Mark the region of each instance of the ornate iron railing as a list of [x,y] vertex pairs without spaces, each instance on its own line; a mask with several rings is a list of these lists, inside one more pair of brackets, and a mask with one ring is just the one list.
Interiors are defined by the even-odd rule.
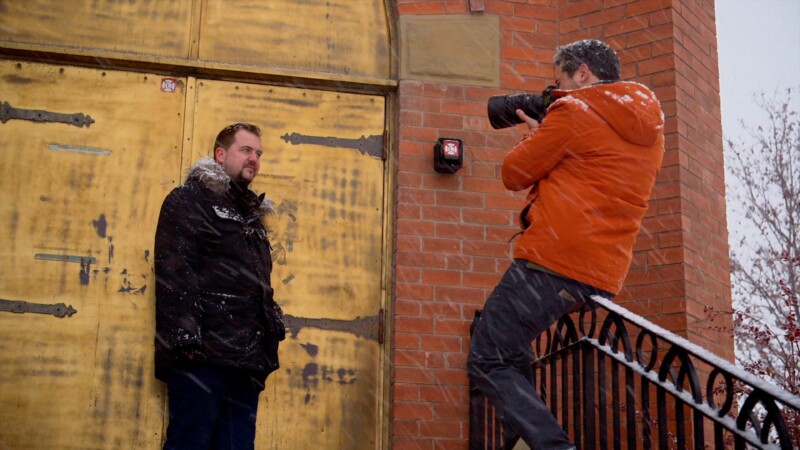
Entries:
[[[794,450],[800,449],[800,398],[767,383],[696,345],[603,298],[593,297],[594,309],[584,306],[575,323],[572,316],[565,316],[536,340],[533,385],[576,444],[578,449],[669,449],[682,450],[729,449],[742,450],[748,448]],[[470,380],[470,450],[511,450],[519,439],[505,430],[492,407]]]

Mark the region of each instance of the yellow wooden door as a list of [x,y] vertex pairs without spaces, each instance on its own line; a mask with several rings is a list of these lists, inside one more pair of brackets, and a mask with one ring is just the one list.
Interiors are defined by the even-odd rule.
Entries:
[[210,153],[216,131],[231,122],[250,121],[262,127],[264,151],[262,170],[253,187],[275,199],[278,213],[266,220],[273,247],[275,296],[287,314],[289,336],[280,349],[282,368],[270,376],[261,402],[257,441],[258,449],[297,448],[378,448],[383,437],[384,365],[380,326],[384,287],[382,282],[384,247],[384,98],[376,96],[211,81],[0,60],[0,144],[5,150],[0,157],[0,382],[0,448],[27,449],[160,448],[166,419],[164,387],[152,375],[153,305],[152,242],[159,209],[165,195],[182,180],[182,171],[191,163]]
[[259,411],[256,449],[368,449],[380,446],[383,381],[380,323],[383,289],[382,281],[384,198],[384,140],[385,106],[384,97],[217,81],[200,80],[190,85],[194,90],[191,162],[210,154],[215,134],[227,124],[243,121],[261,126],[263,153],[261,171],[252,187],[258,192],[265,192],[276,204],[277,213],[266,221],[273,249],[274,268],[273,279],[277,302],[283,307],[289,327],[287,338],[280,346],[281,369],[269,376]]
[[[154,449],[160,446],[164,417],[164,388],[152,375],[152,352],[154,332],[152,254],[153,237],[160,205],[167,192],[179,181],[185,100],[185,79],[166,79],[162,76],[0,60],[0,102],[4,124],[0,123],[0,278],[0,449]],[[50,113],[89,116],[93,122],[86,126],[86,117],[76,116],[73,124],[48,121],[61,117]],[[39,110],[32,116],[44,121],[24,120],[25,110]]]

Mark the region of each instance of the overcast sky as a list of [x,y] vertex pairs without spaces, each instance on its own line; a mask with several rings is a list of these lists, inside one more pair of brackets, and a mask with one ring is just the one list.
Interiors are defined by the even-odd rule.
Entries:
[[[716,0],[716,9],[723,137],[736,143],[753,141],[749,133],[741,127],[742,120],[749,126],[766,123],[766,115],[754,102],[756,92],[763,92],[768,99],[780,98],[787,88],[792,88],[794,109],[800,111],[800,0]],[[731,247],[741,257],[746,257],[748,251],[762,243],[757,230],[750,225],[744,214],[745,205],[736,201],[737,182],[728,172],[726,176],[727,194],[727,220]],[[734,305],[753,300],[739,297],[734,289]],[[736,284],[737,280],[733,276],[731,282]]]
[[800,48],[800,0],[716,0],[716,9],[723,133],[726,139],[731,138],[735,141],[748,136],[741,132],[740,120],[751,121],[758,117],[763,118],[764,114],[753,105],[754,94],[763,91],[771,98],[776,91],[780,93],[790,86],[798,95],[794,96],[794,104],[800,104]]

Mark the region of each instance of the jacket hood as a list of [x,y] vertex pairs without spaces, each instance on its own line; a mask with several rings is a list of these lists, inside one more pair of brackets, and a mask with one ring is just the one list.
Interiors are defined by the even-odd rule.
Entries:
[[624,139],[635,144],[645,146],[653,145],[663,132],[664,128],[664,117],[660,107],[659,102],[654,93],[644,85],[633,82],[615,82],[594,85],[570,91],[558,90],[553,91],[555,97],[561,97],[556,101],[580,101],[585,109],[590,109],[604,120]]
[[[231,178],[225,171],[223,166],[210,157],[203,157],[190,167],[187,172],[186,178],[186,182],[195,181],[200,183],[216,193],[222,195],[231,190]],[[258,209],[261,215],[268,213],[274,213],[274,202],[269,198],[262,194],[260,204]],[[254,196],[256,195],[253,191],[248,189]]]

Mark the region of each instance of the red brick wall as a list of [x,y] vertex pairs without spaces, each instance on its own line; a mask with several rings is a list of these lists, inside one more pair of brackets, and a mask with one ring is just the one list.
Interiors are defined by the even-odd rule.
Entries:
[[[713,335],[701,323],[703,306],[730,307],[730,295],[714,9],[714,0],[563,0],[483,1],[484,13],[501,16],[501,85],[499,89],[452,84],[401,80],[399,91],[399,121],[393,345],[391,444],[393,449],[466,449],[468,394],[465,366],[470,322],[510,262],[512,245],[508,241],[517,230],[518,213],[524,193],[506,192],[498,176],[504,154],[519,140],[521,129],[493,130],[486,119],[486,100],[491,96],[516,90],[539,91],[553,80],[552,61],[555,46],[584,38],[601,38],[618,51],[623,64],[623,78],[635,80],[652,87],[661,101],[667,121],[665,160],[635,250],[634,259],[624,291],[615,299],[626,307],[732,360],[732,339]],[[432,148],[438,137],[457,137],[465,141],[464,168],[454,175],[437,174],[432,167]],[[416,1],[396,0],[397,14],[470,14],[469,0]]]
[[[712,1],[684,1],[675,3],[673,19],[676,38],[674,47],[677,131],[673,145],[679,152],[680,179],[684,230],[683,237],[686,295],[685,313],[689,322],[688,335],[691,340],[732,361],[734,357],[731,335],[712,332],[702,321],[705,317],[704,307],[711,305],[720,310],[731,309],[731,296],[727,224],[725,212],[725,188],[720,105],[718,61],[714,5]],[[732,323],[729,319],[719,324],[730,327]]]

